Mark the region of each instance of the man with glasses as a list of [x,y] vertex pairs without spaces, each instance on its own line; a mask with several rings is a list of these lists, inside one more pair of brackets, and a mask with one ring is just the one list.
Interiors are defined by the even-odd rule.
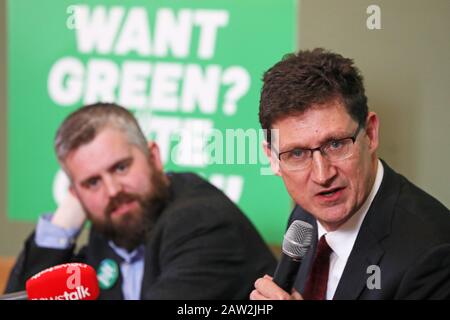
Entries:
[[267,130],[265,151],[270,160],[273,172],[282,178],[287,189],[296,204],[289,220],[289,225],[295,220],[304,220],[314,227],[312,244],[299,268],[292,292],[284,292],[268,275],[255,281],[255,289],[249,296],[253,299],[450,299],[450,212],[445,206],[397,173],[377,157],[379,121],[377,114],[368,111],[362,76],[351,60],[322,49],[316,49],[286,56],[264,74],[259,116],[262,128]]

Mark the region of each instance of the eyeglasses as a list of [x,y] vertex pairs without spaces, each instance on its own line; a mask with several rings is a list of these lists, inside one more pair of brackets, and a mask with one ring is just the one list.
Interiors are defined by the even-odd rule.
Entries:
[[340,139],[328,141],[319,147],[314,149],[300,148],[295,148],[288,151],[285,151],[278,154],[278,158],[283,168],[284,168],[290,171],[300,170],[310,166],[312,159],[312,155],[314,151],[320,151],[321,155],[330,161],[334,161],[343,160],[349,157],[353,154],[354,149],[353,147],[357,136],[362,126],[358,125],[356,131],[352,136]]

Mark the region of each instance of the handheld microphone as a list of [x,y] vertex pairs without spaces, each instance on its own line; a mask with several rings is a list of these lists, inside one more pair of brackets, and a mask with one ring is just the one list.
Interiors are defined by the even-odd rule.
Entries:
[[313,230],[313,226],[301,220],[296,220],[291,224],[286,233],[283,240],[281,257],[274,275],[273,280],[277,285],[290,294],[302,260],[308,251],[311,244]]
[[0,296],[0,300],[95,300],[99,294],[99,287],[95,271],[91,266],[80,263],[69,263],[51,267],[40,272],[28,279],[26,283],[26,291],[12,293]]

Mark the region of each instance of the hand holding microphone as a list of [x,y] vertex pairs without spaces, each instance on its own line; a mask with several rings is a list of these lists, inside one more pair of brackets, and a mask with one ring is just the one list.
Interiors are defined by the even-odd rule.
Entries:
[[296,276],[300,267],[302,260],[308,251],[312,242],[313,227],[309,224],[300,220],[295,220],[290,226],[284,237],[282,248],[282,254],[273,278],[266,275],[255,282],[255,288],[250,295],[250,299],[255,300],[261,300],[265,299],[276,300],[303,299],[297,291],[292,290]]
[[68,263],[51,267],[40,272],[28,279],[26,283],[26,291],[7,294],[0,296],[0,300],[96,300],[99,294],[99,287],[95,271],[91,266],[80,263]]

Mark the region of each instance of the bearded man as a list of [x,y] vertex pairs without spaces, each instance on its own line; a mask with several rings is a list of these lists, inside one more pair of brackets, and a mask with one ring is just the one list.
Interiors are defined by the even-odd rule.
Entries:
[[[7,292],[23,290],[26,280],[39,271],[58,264],[77,261],[87,263],[96,269],[101,291],[98,299],[245,299],[249,294],[254,279],[273,270],[276,262],[270,251],[254,227],[238,207],[219,190],[195,174],[189,173],[164,173],[157,143],[146,140],[136,120],[128,110],[115,104],[98,103],[80,108],[68,116],[57,131],[55,142],[55,149],[58,161],[70,180],[70,193],[54,214],[47,214],[40,217],[35,232],[28,238],[12,272],[7,287]],[[90,221],[92,226],[87,245],[75,253],[76,239],[86,221]]]

